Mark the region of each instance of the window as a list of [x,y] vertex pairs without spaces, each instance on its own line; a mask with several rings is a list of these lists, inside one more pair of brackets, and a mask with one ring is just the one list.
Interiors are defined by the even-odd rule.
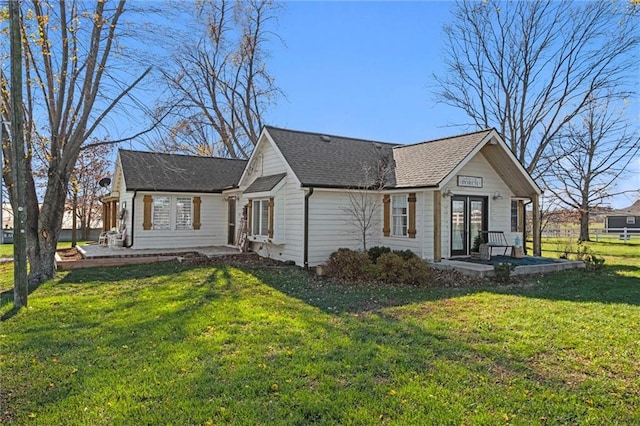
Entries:
[[186,198],[178,197],[176,200],[176,219],[175,230],[183,230],[192,229],[192,202],[191,198]]
[[627,217],[626,218],[626,224],[628,224],[635,225],[636,221],[635,218],[636,220],[635,216],[629,216]]
[[405,195],[400,195],[396,196],[392,196],[391,205],[392,203],[392,236],[407,236],[408,211],[407,198]]
[[516,200],[512,200],[511,203],[511,232],[517,232],[521,231],[519,228],[519,202]]
[[160,196],[144,195],[143,200],[143,230],[197,230],[201,229],[200,212],[202,202],[200,197],[182,197]]
[[252,216],[252,234],[260,236],[268,236],[269,216],[269,200],[266,199],[262,200],[253,200]]
[[166,230],[170,229],[170,197],[153,197],[152,225],[154,230]]

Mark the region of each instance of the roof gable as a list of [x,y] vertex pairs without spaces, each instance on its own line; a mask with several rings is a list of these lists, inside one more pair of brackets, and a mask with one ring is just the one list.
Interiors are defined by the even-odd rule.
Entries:
[[[380,174],[378,170],[383,169],[389,171],[393,169],[393,156],[392,149],[395,144],[316,133],[291,130],[267,126],[265,130],[303,186],[310,186],[344,188],[368,187],[377,185]],[[387,173],[386,179],[388,185],[393,186],[393,173]]]
[[469,159],[471,155],[492,131],[490,129],[477,132],[410,145],[394,147],[393,153],[396,166],[395,172],[396,176],[396,187],[435,187],[440,185],[455,169],[460,167]]
[[236,186],[246,164],[246,160],[236,160],[212,157],[204,157],[125,150],[121,149],[118,154],[127,190],[191,192],[220,192],[225,189]]

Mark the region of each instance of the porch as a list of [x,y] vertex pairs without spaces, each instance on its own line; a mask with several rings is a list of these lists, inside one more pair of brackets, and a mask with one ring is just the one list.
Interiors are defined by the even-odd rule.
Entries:
[[439,262],[429,264],[434,268],[445,270],[454,270],[468,276],[479,278],[491,277],[494,276],[494,267],[502,263],[509,263],[517,265],[511,275],[528,275],[543,274],[560,271],[568,269],[576,269],[585,268],[585,263],[581,261],[577,261],[529,256],[525,256],[522,258],[513,258],[509,256],[493,256],[487,261],[483,261],[466,257],[443,259]]
[[159,256],[165,256],[178,257],[190,253],[196,253],[202,256],[211,257],[226,255],[237,254],[241,252],[236,248],[228,246],[212,246],[192,248],[176,249],[134,249],[123,247],[112,247],[105,245],[95,244],[88,244],[76,247],[84,259],[117,258],[148,257]]
[[191,257],[203,257],[212,258],[217,256],[232,255],[240,254],[239,250],[232,247],[220,246],[213,246],[183,249],[140,249],[136,250],[128,248],[114,248],[94,243],[75,247],[82,258],[80,259],[76,256],[68,257],[62,257],[56,252],[57,269],[62,270],[66,270],[91,267],[98,267],[121,266],[137,264],[143,264],[172,261],[172,260]]

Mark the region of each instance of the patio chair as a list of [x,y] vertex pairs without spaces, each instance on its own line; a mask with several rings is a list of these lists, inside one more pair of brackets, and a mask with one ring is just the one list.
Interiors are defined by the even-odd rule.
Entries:
[[121,232],[120,233],[110,234],[108,238],[109,240],[109,248],[120,248],[124,247],[126,240],[126,228],[123,228]]
[[98,242],[100,246],[107,246],[109,241],[108,240],[109,232],[107,231],[102,231],[99,237],[99,241]]

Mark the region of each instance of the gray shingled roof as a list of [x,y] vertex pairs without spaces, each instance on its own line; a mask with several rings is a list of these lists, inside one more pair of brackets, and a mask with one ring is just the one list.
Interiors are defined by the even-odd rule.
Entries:
[[253,193],[271,191],[286,175],[286,173],[281,173],[279,174],[261,177],[258,178],[247,187],[244,193]]
[[386,188],[401,188],[437,186],[457,165],[461,163],[492,130],[486,130],[458,136],[410,145],[402,145],[366,140],[283,129],[268,126],[267,130],[303,186],[336,187],[360,187],[376,184],[372,181],[377,175],[376,169],[381,162],[387,164],[389,172],[386,178]]
[[466,159],[471,152],[478,146],[493,129],[482,131],[431,141],[405,146],[398,146],[393,150],[396,167],[396,187],[426,187],[439,185],[453,169]]
[[363,187],[375,185],[377,165],[386,161],[389,165],[389,169],[393,168],[393,157],[392,148],[394,144],[315,133],[297,131],[267,126],[267,131],[272,138],[303,186],[334,187]]
[[203,157],[126,150],[120,149],[119,154],[127,190],[165,191],[186,192],[205,192],[213,193],[220,192],[224,189],[237,186],[246,164],[247,160],[235,160],[223,158]]

